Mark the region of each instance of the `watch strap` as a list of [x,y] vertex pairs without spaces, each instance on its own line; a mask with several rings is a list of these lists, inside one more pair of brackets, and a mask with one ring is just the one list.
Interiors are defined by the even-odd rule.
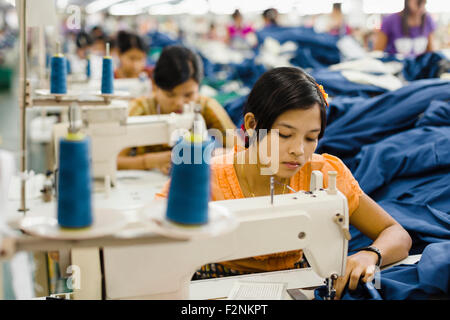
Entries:
[[366,246],[368,247],[364,247],[357,250],[360,251],[370,251],[376,253],[378,256],[378,260],[376,264],[377,267],[380,267],[382,260],[382,258],[381,253],[379,249],[373,246]]

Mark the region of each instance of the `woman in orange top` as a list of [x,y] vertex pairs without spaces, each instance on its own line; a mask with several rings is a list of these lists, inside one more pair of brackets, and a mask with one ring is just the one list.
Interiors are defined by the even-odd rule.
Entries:
[[[314,154],[318,141],[323,135],[326,124],[326,94],[313,78],[300,69],[283,67],[266,72],[256,83],[250,94],[244,110],[244,124],[245,130],[250,138],[247,146],[252,146],[239,152],[230,153],[214,158],[211,165],[211,196],[213,201],[248,197],[265,196],[270,194],[270,176],[279,182],[275,185],[275,195],[290,192],[290,188],[297,190],[309,190],[310,177],[312,170],[320,170],[324,176],[324,186],[327,187],[328,171],[337,171],[337,187],[347,197],[349,209],[350,223],[374,241],[372,246],[378,249],[382,257],[381,262],[376,252],[365,250],[360,251],[348,257],[345,275],[339,278],[336,285],[338,299],[348,281],[349,289],[355,289],[360,278],[365,282],[373,278],[376,264],[388,265],[407,257],[411,244],[411,237],[391,216],[361,190],[358,183],[341,160],[329,154]],[[224,269],[231,274],[246,272],[260,272],[295,268],[302,258],[302,250],[292,251],[222,262],[213,265],[218,273]],[[262,161],[257,150],[266,143],[269,151],[274,141],[278,143],[277,161],[268,151],[269,162]],[[167,198],[169,187],[168,182],[163,191],[156,196]],[[261,136],[261,129],[267,129],[267,135]],[[207,267],[202,267],[203,272],[212,272]],[[252,158],[257,159],[256,164],[249,163]],[[268,170],[271,174],[262,174],[262,170]]]

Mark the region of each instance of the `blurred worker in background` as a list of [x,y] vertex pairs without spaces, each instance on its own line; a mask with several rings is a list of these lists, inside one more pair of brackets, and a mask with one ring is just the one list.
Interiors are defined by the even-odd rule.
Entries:
[[75,35],[75,44],[76,46],[74,55],[70,50],[66,55],[68,60],[70,64],[71,74],[86,74],[87,61],[90,57],[91,48],[92,44],[92,39],[89,34],[82,30]]
[[88,58],[91,48],[93,42],[91,36],[90,38],[89,34],[82,30],[76,36],[76,41],[75,39],[76,45],[76,54],[80,59],[84,59]]
[[115,72],[115,78],[138,78],[143,72],[147,77],[151,78],[152,72],[152,68],[147,66],[147,53],[148,49],[147,46],[142,38],[136,34],[125,31],[119,31],[116,38],[115,45],[116,51],[118,54],[119,64]]
[[235,41],[245,41],[246,38],[249,34],[254,32],[254,28],[250,25],[249,24],[245,24],[243,20],[243,17],[239,10],[235,10],[233,14],[232,13],[233,24],[229,25],[227,28],[227,43],[231,44]]
[[97,26],[93,27],[90,33],[90,37],[92,38],[92,44],[91,48],[92,54],[100,56],[104,56],[106,52],[105,50],[106,44],[111,42],[111,40],[106,34],[101,27]]
[[208,32],[207,32],[205,36],[205,40],[216,41],[224,41],[223,37],[218,33],[216,24],[213,22],[211,22],[209,26]]
[[433,33],[436,28],[435,23],[431,17],[425,10],[426,0],[405,0],[405,5],[403,11],[389,15],[383,19],[381,30],[378,32],[374,50],[385,51],[391,54],[395,54],[399,53],[408,56],[416,56],[428,51],[433,51]]
[[278,15],[279,17],[278,11],[274,8],[271,8],[264,10],[262,14],[264,21],[264,27],[277,26],[279,25],[278,20]]
[[347,35],[351,34],[351,30],[347,23],[346,24],[345,18],[342,12],[341,5],[343,4],[339,3],[335,3],[334,2],[332,11],[330,15],[329,16],[328,28],[328,32],[333,35],[338,35],[340,36]]
[[[203,66],[201,58],[189,49],[182,46],[169,46],[164,48],[156,64],[153,74],[152,94],[133,100],[130,105],[129,116],[154,115],[159,114],[182,113],[185,104],[195,103],[200,106],[200,111],[208,128],[218,129],[224,138],[228,129],[235,129],[235,125],[223,108],[215,99],[199,95],[199,90],[203,77]],[[118,169],[158,169],[165,174],[169,174],[171,163],[171,148],[167,145],[156,145],[154,146],[138,146],[134,148],[122,150],[118,158]],[[225,138],[222,144],[226,145]]]

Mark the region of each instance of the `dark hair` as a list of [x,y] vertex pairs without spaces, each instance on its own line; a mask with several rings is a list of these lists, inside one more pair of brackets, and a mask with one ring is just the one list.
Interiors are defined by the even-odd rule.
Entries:
[[342,3],[333,3],[333,10],[336,10],[341,11],[342,5]]
[[276,20],[278,16],[278,11],[274,8],[270,8],[265,10],[264,9],[262,16],[263,14],[263,17],[269,20],[272,24],[277,25],[277,20]]
[[260,129],[266,129],[269,131],[278,117],[286,111],[294,109],[310,109],[316,104],[320,106],[321,122],[321,130],[319,135],[319,139],[323,136],[326,125],[326,102],[315,80],[301,68],[293,67],[279,67],[266,72],[258,79],[250,93],[244,108],[244,115],[249,112],[254,114],[256,122],[256,133]]
[[147,47],[145,43],[142,39],[141,37],[136,34],[127,32],[128,31],[119,31],[116,37],[116,44],[119,50],[119,53],[122,54],[126,52],[131,49],[137,49],[146,53],[147,51]]
[[[406,0],[404,2],[404,8],[401,14],[402,31],[403,35],[408,36],[409,36],[409,31],[408,18],[410,14],[408,3],[410,1]],[[423,32],[425,22],[425,18],[426,14],[423,14],[421,18],[421,22],[420,29],[421,27],[421,32]],[[418,5],[420,5],[426,0],[414,0],[417,1]]]
[[92,38],[84,31],[80,31],[76,36],[76,44],[77,48],[82,49],[83,49],[89,46],[93,43]]
[[233,12],[232,17],[234,19],[236,19],[238,17],[242,17],[242,15],[238,9],[237,9]]
[[91,34],[95,36],[101,36],[105,35],[104,31],[102,27],[97,25],[98,26],[94,26],[91,30]]
[[157,86],[164,90],[171,90],[177,86],[191,79],[195,80],[199,85],[203,78],[203,64],[200,57],[195,53],[189,49],[182,46],[174,45],[172,46],[168,46],[164,48],[156,64],[154,71],[153,78]]

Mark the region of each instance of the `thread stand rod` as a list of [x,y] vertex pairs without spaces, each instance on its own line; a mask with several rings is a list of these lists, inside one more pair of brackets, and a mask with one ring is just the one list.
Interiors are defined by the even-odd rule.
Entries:
[[20,20],[20,63],[19,92],[20,121],[21,137],[20,168],[22,176],[21,183],[21,198],[19,211],[23,212],[25,214],[28,209],[26,207],[26,176],[27,167],[26,154],[27,150],[26,141],[26,110],[28,89],[27,80],[27,65],[26,67],[27,59],[26,22],[26,0],[21,0],[20,10],[19,14]]

